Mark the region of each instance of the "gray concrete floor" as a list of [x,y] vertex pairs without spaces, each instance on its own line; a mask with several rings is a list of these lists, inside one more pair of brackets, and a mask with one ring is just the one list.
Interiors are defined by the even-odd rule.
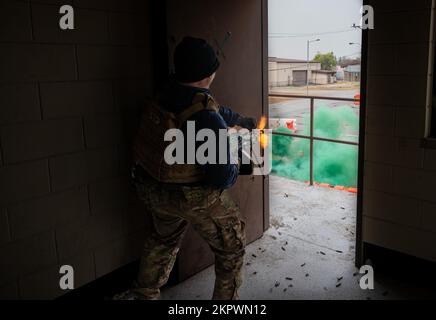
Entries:
[[[359,276],[354,265],[356,208],[356,194],[320,187],[311,187],[303,183],[292,181],[281,177],[271,176],[270,189],[271,227],[262,238],[248,246],[246,252],[246,264],[244,268],[244,282],[240,294],[241,299],[252,300],[266,299],[287,300],[316,299],[398,299],[427,297],[428,293],[419,288],[410,287],[400,283],[395,279],[379,279],[375,273],[375,289],[370,291],[361,289],[359,285]],[[162,292],[162,299],[179,299],[184,300],[211,299],[215,274],[212,266],[193,277],[175,286],[165,288]]]

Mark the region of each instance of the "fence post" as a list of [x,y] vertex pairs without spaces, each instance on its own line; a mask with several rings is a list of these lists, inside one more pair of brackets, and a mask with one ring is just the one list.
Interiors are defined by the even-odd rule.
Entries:
[[310,186],[314,185],[314,134],[314,99],[312,96],[310,99]]

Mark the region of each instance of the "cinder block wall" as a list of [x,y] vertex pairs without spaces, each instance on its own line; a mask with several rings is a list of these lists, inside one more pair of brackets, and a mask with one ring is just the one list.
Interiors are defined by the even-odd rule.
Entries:
[[[76,288],[137,259],[143,243],[145,220],[144,212],[131,194],[127,181],[129,145],[135,125],[135,117],[142,101],[152,93],[150,40],[151,36],[149,10],[145,4],[149,1],[117,0],[30,0],[24,1],[0,0],[0,266],[0,298],[53,298],[63,293],[59,288],[59,266],[66,264],[74,266]],[[64,4],[74,4],[76,31],[61,31],[59,27],[59,7]]]
[[363,234],[363,241],[436,262],[436,201],[435,192],[436,170],[436,150],[421,148],[420,143],[425,134],[426,108],[431,106],[427,100],[427,84],[431,83],[431,74],[428,67],[430,45],[434,47],[434,41],[430,41],[431,0],[402,1],[371,0],[370,4],[375,8],[375,30],[369,31],[368,92],[365,175]]

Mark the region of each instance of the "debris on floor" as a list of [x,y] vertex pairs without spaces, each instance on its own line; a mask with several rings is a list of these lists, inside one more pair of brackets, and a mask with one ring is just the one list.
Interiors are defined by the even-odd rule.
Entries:
[[[305,184],[278,177],[270,176],[270,212],[272,224],[262,238],[247,246],[246,251],[247,261],[244,268],[245,275],[240,294],[241,299],[251,300],[274,299],[280,300],[287,299],[295,300],[306,299],[336,299],[359,300],[394,299],[414,296],[419,298],[419,290],[391,282],[378,275],[375,280],[375,291],[370,293],[360,288],[360,275],[355,266],[355,236],[345,229],[354,230],[356,221],[355,212],[356,195],[328,188],[310,188]],[[198,294],[203,299],[211,298],[215,279],[214,267],[212,266],[176,286],[165,287],[162,291],[162,299],[172,299],[193,300]],[[283,196],[284,192],[291,196],[287,199]],[[286,248],[286,253],[280,248]]]

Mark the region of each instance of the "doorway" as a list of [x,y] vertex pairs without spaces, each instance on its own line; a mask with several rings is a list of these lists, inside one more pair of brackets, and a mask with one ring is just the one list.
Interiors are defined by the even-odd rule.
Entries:
[[294,70],[293,73],[293,82],[288,84],[290,85],[289,86],[293,85],[296,86],[301,86],[306,84],[308,75],[307,76],[307,71],[303,70]]
[[[321,298],[343,297],[344,292],[351,296],[359,297],[360,289],[354,280],[358,273],[355,265],[359,263],[359,229],[357,215],[359,191],[359,156],[361,149],[361,81],[363,34],[359,27],[360,11],[363,1],[269,0],[269,74],[271,79],[275,79],[277,70],[287,70],[294,75],[294,82],[288,87],[269,85],[269,106],[270,128],[274,130],[273,141],[273,169],[270,179],[270,213],[271,229],[266,233],[274,241],[280,241],[282,262],[294,265],[294,274],[304,290],[298,297],[306,298],[310,295]],[[304,83],[298,74],[306,75]]]
[[[272,35],[279,39],[293,38],[297,32],[291,29],[270,31],[275,0],[266,1],[216,2],[190,0],[190,10],[174,1],[168,1],[168,28],[171,60],[171,45],[185,34],[203,37],[219,45],[230,30],[234,38],[225,47],[225,61],[218,81],[213,89],[220,101],[231,106],[236,110],[259,119],[263,115],[269,116],[271,128],[276,128],[272,146],[284,154],[275,154],[275,172],[269,177],[242,177],[233,192],[250,227],[245,270],[245,281],[241,296],[246,299],[292,299],[364,297],[356,282],[355,254],[358,250],[357,215],[359,163],[360,127],[359,83],[344,83],[341,70],[330,69],[339,65],[339,61],[357,63],[362,48],[354,48],[354,38],[345,44],[351,51],[337,56],[326,50],[316,59],[315,43],[309,43],[312,51],[309,61],[302,56],[287,53],[274,59],[268,51]],[[190,279],[164,292],[164,298],[202,299],[208,297],[213,286],[213,268],[209,266],[214,262],[206,245],[191,231],[185,240],[178,263],[179,280]],[[211,14],[206,25],[200,30],[194,23],[206,8]],[[336,160],[339,151],[347,165],[346,171]],[[360,19],[359,6],[349,27]],[[175,18],[182,12],[191,18],[182,20]],[[327,27],[309,33],[324,33]],[[336,59],[333,66],[329,64],[331,55]],[[310,14],[321,15],[320,10],[312,10]],[[320,170],[328,159],[330,167]],[[361,31],[353,29],[353,33],[359,34],[362,46]],[[297,31],[307,37],[309,31]],[[303,48],[310,41],[303,39]],[[343,34],[335,29],[333,34]],[[281,1],[281,5],[293,1]],[[300,86],[292,86],[295,80]],[[341,119],[335,119],[339,111]],[[325,123],[330,125],[326,128],[321,127]],[[342,130],[332,130],[336,126]]]

